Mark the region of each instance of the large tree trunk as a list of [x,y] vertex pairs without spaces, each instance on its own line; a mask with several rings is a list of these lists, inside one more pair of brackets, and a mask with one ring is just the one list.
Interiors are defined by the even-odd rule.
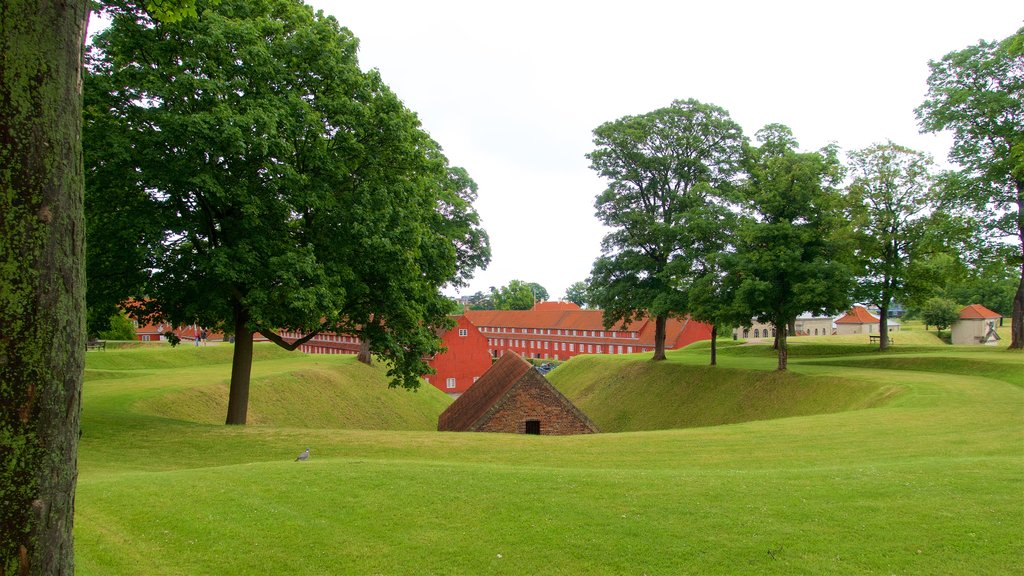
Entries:
[[253,352],[253,333],[248,325],[249,315],[247,310],[240,304],[236,302],[234,312],[234,335],[235,339],[233,355],[226,424],[231,425],[245,425],[247,420],[247,411]]
[[[888,326],[888,314],[889,308],[887,304],[884,304],[879,307],[880,314],[879,327],[879,350],[883,351],[887,349],[889,345]],[[889,299],[883,298],[887,303]]]
[[74,564],[72,534],[81,391],[85,353],[83,173],[81,143],[81,61],[87,17],[86,1],[42,2],[2,0],[0,8],[0,276],[0,458],[0,574],[73,574]]
[[777,343],[778,347],[777,351],[778,357],[778,365],[777,369],[780,371],[785,371],[788,367],[788,350],[786,330],[777,330]]
[[657,361],[666,360],[665,347],[667,316],[665,315],[660,315],[655,317],[655,350],[652,360]]
[[367,365],[372,365],[372,355],[370,350],[369,341],[363,338],[361,338],[359,343],[360,345],[359,351],[357,355],[357,361],[358,361]]

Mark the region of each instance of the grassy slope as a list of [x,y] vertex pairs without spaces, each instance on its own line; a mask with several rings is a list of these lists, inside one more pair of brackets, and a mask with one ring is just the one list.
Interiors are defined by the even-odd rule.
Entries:
[[[830,357],[828,349],[809,345],[791,359],[793,373],[841,379],[843,386],[870,391],[850,401],[854,407],[891,386],[903,391],[884,406],[869,409],[766,420],[700,428],[560,438],[298,427],[301,422],[236,428],[198,423],[149,414],[159,397],[226,376],[195,365],[169,369],[166,375],[89,381],[85,391],[76,535],[79,574],[698,574],[1006,574],[1024,571],[1022,472],[1024,468],[1024,357],[999,351],[938,348],[882,355],[851,345],[850,354]],[[722,371],[752,370],[767,379],[775,363],[769,352],[754,346],[736,346],[720,357]],[[270,357],[255,365],[260,378],[308,367],[319,358],[296,361]],[[675,352],[666,365],[690,372],[706,363],[706,349]],[[970,363],[969,375],[944,371],[952,355]],[[649,370],[643,357],[614,360],[637,374]],[[314,459],[301,465],[291,461],[306,443],[313,447]],[[799,387],[785,378],[783,389]]]

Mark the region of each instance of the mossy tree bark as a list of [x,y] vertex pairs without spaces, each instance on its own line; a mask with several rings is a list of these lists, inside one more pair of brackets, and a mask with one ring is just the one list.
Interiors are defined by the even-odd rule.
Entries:
[[82,49],[88,13],[86,0],[55,2],[4,0],[0,5],[0,150],[0,393],[0,537],[0,574],[72,574],[74,565],[72,531],[81,388],[85,355],[83,181],[81,138],[81,75]]

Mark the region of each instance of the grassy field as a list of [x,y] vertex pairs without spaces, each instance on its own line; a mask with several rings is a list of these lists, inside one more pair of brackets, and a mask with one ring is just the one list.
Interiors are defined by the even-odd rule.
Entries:
[[[578,357],[552,372],[550,378],[610,434],[558,438],[434,432],[436,417],[449,400],[428,385],[416,393],[387,389],[382,369],[355,365],[350,357],[292,355],[267,346],[258,348],[250,412],[254,426],[224,427],[222,421],[231,347],[115,350],[88,353],[76,518],[76,558],[78,574],[972,574],[1024,574],[1024,355],[999,350],[939,346],[933,334],[922,332],[898,339],[893,351],[881,355],[861,339],[793,342],[790,375],[775,374],[773,353],[763,346],[730,344],[719,349],[719,368],[707,368],[707,345],[671,353],[668,361],[652,367],[645,357]],[[293,460],[307,445],[314,455],[307,463]]]

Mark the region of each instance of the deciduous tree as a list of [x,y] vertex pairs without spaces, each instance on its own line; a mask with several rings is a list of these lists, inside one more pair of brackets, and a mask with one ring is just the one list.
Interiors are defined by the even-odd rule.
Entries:
[[656,325],[654,361],[665,359],[665,329],[668,317],[685,315],[688,310],[687,291],[699,272],[696,265],[704,255],[720,251],[725,233],[722,223],[730,212],[727,200],[740,168],[744,141],[741,128],[724,109],[690,99],[638,116],[628,116],[603,124],[593,131],[596,149],[587,155],[594,170],[608,181],[608,187],[596,200],[597,217],[612,230],[602,240],[602,254],[593,265],[588,291],[592,303],[603,309],[605,326],[650,315]]
[[532,309],[537,299],[530,284],[520,280],[512,279],[507,285],[496,289],[492,287],[491,294],[491,300],[496,310],[528,310]]
[[[487,240],[472,206],[477,188],[464,170],[449,167],[440,149],[375,71],[361,72],[356,59],[357,39],[336,21],[294,0],[234,0],[219,3],[214,13],[197,1],[200,18],[159,25],[126,4],[111,5],[112,25],[96,37],[88,89],[98,90],[87,101],[103,106],[86,117],[106,116],[107,120],[88,126],[86,136],[129,147],[97,159],[89,174],[125,173],[131,179],[89,181],[90,196],[129,190],[161,230],[159,243],[149,246],[150,269],[135,312],[181,323],[195,323],[234,334],[235,346],[226,423],[246,423],[253,337],[255,333],[292,350],[323,330],[349,334],[362,339],[372,353],[388,359],[394,384],[414,388],[429,368],[422,360],[440,348],[435,330],[448,325],[449,302],[439,291],[446,284],[460,285],[489,260]],[[282,337],[281,330],[305,334],[294,340]]]
[[848,306],[853,285],[852,248],[846,240],[850,229],[845,201],[837,187],[844,174],[834,146],[815,152],[796,152],[797,144],[790,130],[782,125],[770,125],[756,133],[760,146],[750,150],[747,171],[745,221],[739,228],[734,262],[729,266],[730,289],[735,291],[735,309],[776,327],[778,370],[786,370],[788,363],[787,327],[800,313],[834,314]]
[[578,281],[571,284],[566,290],[564,300],[574,303],[582,307],[588,305],[588,294],[587,296],[588,286],[586,281]]
[[932,170],[933,162],[928,155],[889,142],[872,146],[849,153],[853,179],[850,189],[858,216],[855,221],[856,247],[860,269],[857,292],[858,300],[875,304],[880,310],[879,332],[880,350],[888,348],[888,312],[894,300],[906,301],[914,284],[909,282],[916,259],[924,259],[923,246],[925,242],[924,227],[931,209],[935,207]]
[[929,62],[928,97],[916,111],[923,132],[950,130],[954,138],[949,159],[961,166],[959,186],[948,188],[964,209],[983,215],[984,229],[992,240],[1012,239],[1018,249],[1014,259],[1021,272],[1013,306],[1010,349],[1024,349],[1024,103],[1024,27],[1015,34],[999,42],[985,41],[948,54],[939,60]]

